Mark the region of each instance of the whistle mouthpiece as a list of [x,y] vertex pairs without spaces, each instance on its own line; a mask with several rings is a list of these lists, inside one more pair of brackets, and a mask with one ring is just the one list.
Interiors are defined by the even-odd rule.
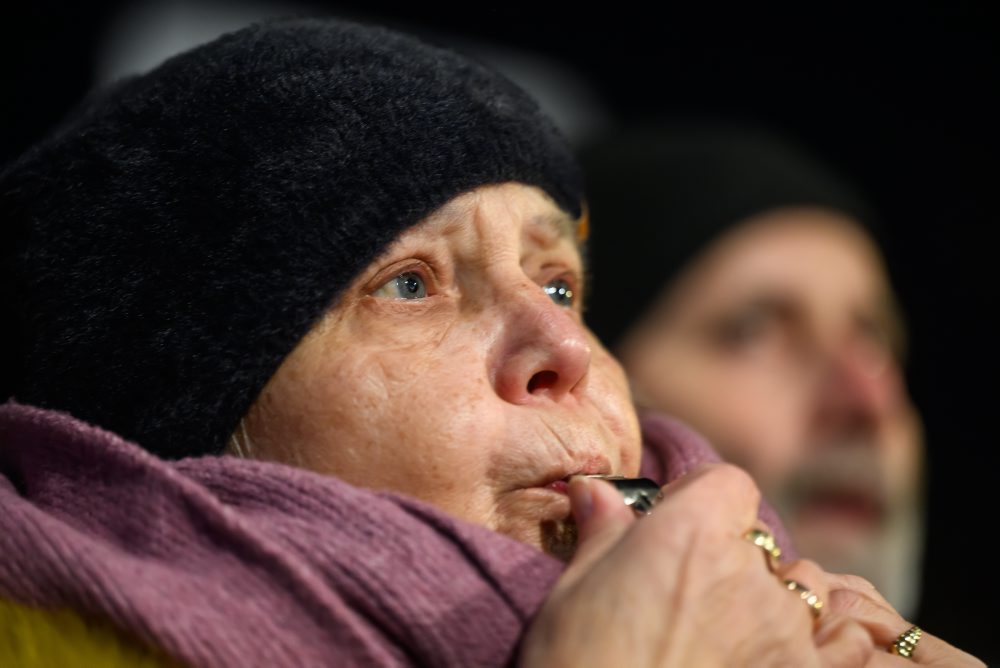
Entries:
[[660,486],[653,480],[641,477],[631,478],[622,476],[604,475],[596,474],[585,477],[603,479],[614,485],[623,496],[624,503],[639,515],[646,515],[650,513],[658,498],[660,491]]

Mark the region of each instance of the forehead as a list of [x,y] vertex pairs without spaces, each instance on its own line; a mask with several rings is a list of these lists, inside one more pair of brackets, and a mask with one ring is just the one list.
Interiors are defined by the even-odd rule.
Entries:
[[506,233],[515,233],[544,247],[552,246],[565,240],[577,243],[582,222],[573,219],[539,188],[518,183],[506,183],[480,187],[457,196],[431,214],[415,227],[402,234],[401,239],[410,236],[469,236],[492,237]]
[[678,282],[677,291],[697,292],[700,299],[737,299],[741,296],[766,290],[807,301],[821,301],[831,304],[848,301],[882,301],[890,292],[888,279],[880,253],[867,233],[853,220],[836,212],[815,208],[789,208],[776,210],[747,220],[718,239],[691,265]]

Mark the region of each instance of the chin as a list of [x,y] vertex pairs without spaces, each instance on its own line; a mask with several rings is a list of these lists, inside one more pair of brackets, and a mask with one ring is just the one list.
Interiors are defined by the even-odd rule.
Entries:
[[565,562],[569,562],[575,553],[577,545],[577,526],[572,519],[543,522],[541,526],[541,550]]
[[919,602],[924,531],[919,513],[914,511],[896,516],[876,531],[854,533],[832,542],[833,533],[809,532],[805,535],[792,533],[801,554],[817,562],[827,571],[859,575],[870,581],[898,612],[905,617],[915,614]]
[[539,518],[537,514],[505,519],[494,529],[498,532],[520,542],[531,546],[558,559],[568,562],[575,552],[577,543],[577,526],[568,512],[556,518],[550,517]]

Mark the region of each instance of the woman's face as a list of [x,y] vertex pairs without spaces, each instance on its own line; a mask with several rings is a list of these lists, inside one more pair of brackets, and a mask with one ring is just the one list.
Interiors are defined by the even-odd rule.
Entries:
[[570,513],[563,480],[576,473],[638,475],[640,435],[623,372],[582,323],[583,268],[573,222],[538,188],[510,183],[484,187],[457,197],[399,237],[386,253],[367,267],[311,332],[300,342],[271,379],[245,421],[253,456],[286,462],[339,477],[355,485],[405,493],[450,513],[547,550],[559,551],[562,522]]

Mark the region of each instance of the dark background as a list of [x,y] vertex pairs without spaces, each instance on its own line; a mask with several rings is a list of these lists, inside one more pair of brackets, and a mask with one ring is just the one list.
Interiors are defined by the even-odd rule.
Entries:
[[[997,275],[993,233],[1000,213],[998,154],[998,25],[984,2],[892,11],[814,9],[799,15],[777,7],[735,13],[727,8],[658,10],[656,15],[613,8],[547,14],[534,7],[438,11],[416,2],[406,6],[372,3],[313,4],[317,11],[377,20],[393,26],[527,50],[564,63],[591,84],[613,123],[625,123],[651,116],[736,118],[762,122],[793,133],[862,187],[880,211],[890,233],[889,261],[911,328],[910,384],[923,415],[930,449],[928,553],[920,622],[925,628],[988,660],[998,657],[993,638],[999,589],[993,548],[998,517],[995,416],[998,412],[995,318]],[[67,3],[47,1],[4,12],[2,35],[3,104],[0,119],[0,160],[10,159],[43,134],[92,84],[95,60],[109,20],[125,3]]]

